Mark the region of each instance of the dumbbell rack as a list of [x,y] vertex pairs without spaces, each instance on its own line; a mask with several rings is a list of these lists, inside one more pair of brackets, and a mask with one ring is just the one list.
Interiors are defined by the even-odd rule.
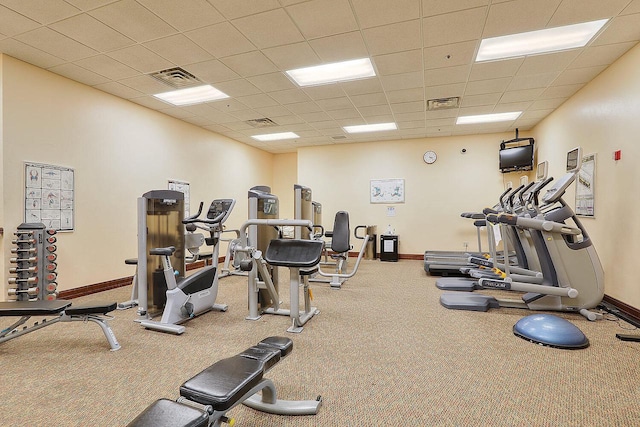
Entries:
[[55,300],[57,296],[57,270],[56,257],[56,230],[46,228],[44,224],[38,223],[24,223],[17,227],[12,244],[11,253],[9,274],[13,276],[8,279],[9,286],[8,293],[9,300],[21,301],[34,300]]

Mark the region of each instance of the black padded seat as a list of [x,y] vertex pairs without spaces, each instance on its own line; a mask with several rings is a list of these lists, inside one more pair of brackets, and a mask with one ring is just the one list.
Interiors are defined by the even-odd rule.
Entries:
[[263,376],[264,370],[264,363],[259,360],[236,355],[232,357],[218,361],[184,383],[180,388],[180,395],[192,401],[205,405],[211,405],[214,410],[225,411],[231,408],[234,404],[259,383]]
[[125,264],[128,265],[137,265],[138,261],[137,258],[132,258],[130,259],[125,259]]
[[282,356],[281,355],[280,350],[272,347],[266,347],[252,346],[239,354],[240,356],[260,361],[263,363],[263,369],[265,372],[278,363]]
[[208,417],[202,412],[189,406],[167,399],[159,399],[147,408],[132,421],[126,427],[206,427],[208,424]]
[[60,313],[72,304],[70,301],[62,300],[40,300],[36,301],[20,301],[0,302],[0,316],[28,316],[51,315]]
[[176,249],[173,245],[169,247],[161,248],[156,248],[150,249],[149,254],[152,255],[157,255],[170,256],[174,253]]
[[322,241],[316,240],[290,239],[275,239],[270,241],[269,245],[264,255],[266,262],[272,265],[299,268],[310,268],[316,266],[320,261],[324,245]]
[[351,249],[350,240],[349,215],[347,211],[340,211],[336,213],[334,220],[334,226],[332,232],[331,250],[337,253],[341,253],[349,251]]
[[64,312],[69,315],[101,314],[105,314],[115,310],[117,306],[117,302],[96,302],[94,303],[89,303],[82,305],[76,305],[69,307]]
[[275,348],[279,349],[281,353],[281,357],[284,358],[292,352],[293,348],[293,342],[290,338],[279,336],[271,336],[260,341],[256,346],[263,346]]

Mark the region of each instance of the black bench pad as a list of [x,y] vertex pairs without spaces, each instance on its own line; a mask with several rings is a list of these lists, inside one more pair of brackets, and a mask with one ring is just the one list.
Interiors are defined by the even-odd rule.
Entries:
[[275,336],[271,336],[260,341],[257,345],[261,347],[263,346],[275,348],[279,349],[281,353],[281,357],[284,358],[292,352],[293,348],[293,341],[287,337]]
[[69,315],[101,314],[105,314],[112,311],[116,309],[118,303],[114,302],[97,302],[95,303],[88,303],[84,305],[74,305],[66,309],[65,313]]
[[324,245],[322,241],[316,240],[288,239],[276,239],[270,241],[269,245],[264,255],[264,259],[270,264],[276,266],[294,267],[308,268],[317,265],[320,261]]
[[194,408],[166,399],[159,399],[148,407],[131,422],[126,427],[206,427],[208,424],[208,417],[202,412]]
[[262,361],[237,355],[217,362],[184,383],[180,388],[180,395],[195,402],[205,405],[211,405],[215,410],[225,411],[232,407],[236,402],[260,382],[264,372],[264,365]]
[[59,300],[41,300],[39,301],[22,301],[0,302],[0,316],[29,316],[50,315],[57,314],[61,312],[71,305],[71,301]]

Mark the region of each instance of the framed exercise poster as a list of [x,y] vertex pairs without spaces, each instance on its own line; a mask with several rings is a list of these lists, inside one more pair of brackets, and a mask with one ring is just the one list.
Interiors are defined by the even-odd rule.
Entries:
[[184,193],[184,210],[185,218],[190,217],[190,186],[189,182],[170,179],[168,181],[168,189],[178,191]]
[[404,203],[405,199],[404,190],[404,179],[375,179],[370,181],[370,203],[384,203],[388,204],[393,203]]
[[25,162],[25,213],[24,218],[26,223],[43,223],[46,228],[61,231],[74,231],[74,169],[53,165]]
[[595,196],[594,192],[595,182],[596,156],[595,154],[588,154],[590,155],[583,156],[581,168],[578,174],[576,182],[576,192],[575,209],[576,215],[586,217],[595,217]]

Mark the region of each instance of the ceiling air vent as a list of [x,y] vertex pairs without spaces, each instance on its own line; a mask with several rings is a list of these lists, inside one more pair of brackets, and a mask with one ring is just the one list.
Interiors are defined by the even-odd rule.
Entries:
[[244,122],[248,124],[255,128],[260,128],[276,126],[279,124],[268,118],[259,118],[257,119],[251,119]]
[[431,99],[427,101],[427,110],[430,111],[457,108],[459,107],[460,97],[451,97],[449,98]]
[[344,135],[339,135],[337,136],[332,136],[331,138],[334,140],[340,140],[348,138]]
[[180,89],[183,88],[201,85],[203,83],[196,77],[182,68],[178,67],[164,70],[150,74],[150,76],[174,88]]

